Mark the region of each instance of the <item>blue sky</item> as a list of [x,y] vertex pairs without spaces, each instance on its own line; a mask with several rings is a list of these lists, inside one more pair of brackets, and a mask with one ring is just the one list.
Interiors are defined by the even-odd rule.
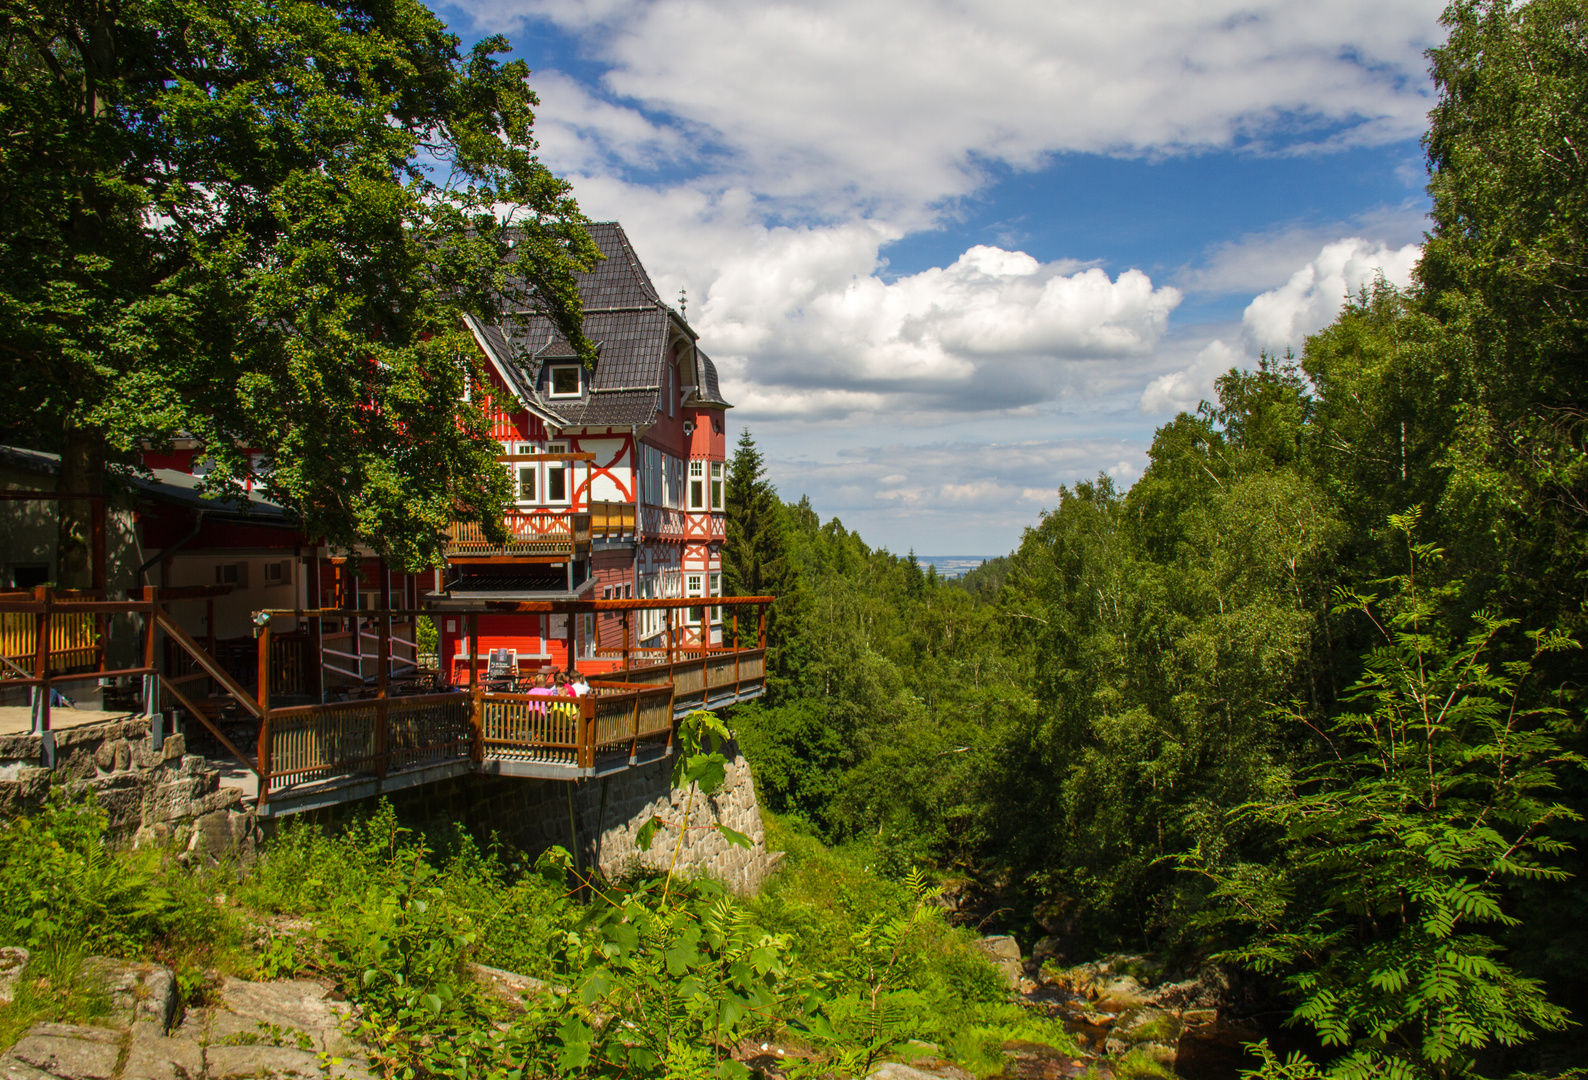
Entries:
[[1301,342],[1333,317],[1345,295],[1379,273],[1404,284],[1414,267],[1427,209],[1419,139],[1432,96],[1423,51],[1440,38],[1436,2],[1249,0],[1140,0],[1103,6],[1051,0],[801,0],[466,0],[440,10],[465,41],[501,31],[535,70],[542,158],[567,178],[592,218],[621,220],[665,296],[687,289],[690,319],[725,378],[732,427],[753,430],[784,498],[808,494],[817,509],[893,550],[987,555],[1009,551],[1063,484],[1104,472],[1126,486],[1140,473],[1155,427],[1208,394],[1219,372]]

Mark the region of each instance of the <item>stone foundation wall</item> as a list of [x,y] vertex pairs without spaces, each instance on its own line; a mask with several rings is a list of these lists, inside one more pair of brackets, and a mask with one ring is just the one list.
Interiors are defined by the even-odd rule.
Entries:
[[[671,786],[671,760],[665,760],[603,778],[574,782],[468,775],[387,796],[403,819],[430,832],[455,822],[484,842],[492,835],[533,856],[555,845],[576,851],[582,868],[597,865],[610,877],[641,868],[666,870],[671,860],[691,793]],[[777,860],[765,850],[764,830],[749,766],[735,745],[729,743],[727,780],[714,797],[696,792],[678,862],[680,872],[709,875],[738,893],[757,891]],[[654,814],[674,826],[657,831],[649,852],[640,852],[636,834]],[[718,822],[751,838],[749,849],[729,844],[716,829],[701,828]],[[570,827],[570,793],[576,829]],[[337,817],[357,807],[338,808]]]
[[245,860],[253,856],[258,833],[253,812],[244,807],[239,790],[220,787],[220,774],[203,757],[185,754],[185,737],[173,733],[157,743],[148,721],[132,718],[53,731],[55,769],[41,767],[45,749],[44,735],[18,734],[0,736],[0,819],[30,812],[42,806],[54,786],[63,785],[73,794],[91,790],[108,817],[111,831],[134,843],[176,842],[188,856],[218,856],[233,850]]
[[[667,759],[600,779],[569,782],[469,774],[387,795],[403,820],[437,835],[455,822],[484,842],[495,836],[533,857],[554,844],[575,851],[582,869],[597,866],[610,877],[641,868],[664,870],[670,865],[688,805],[690,825],[678,850],[678,870],[712,876],[737,893],[758,891],[775,860],[765,850],[764,831],[749,765],[731,742],[726,782],[712,797],[671,787],[671,761]],[[0,819],[38,809],[56,784],[75,792],[90,789],[109,816],[112,831],[136,844],[174,842],[190,856],[217,857],[234,849],[245,862],[254,855],[262,824],[234,788],[220,787],[219,774],[204,758],[186,754],[183,735],[168,735],[159,747],[146,720],[124,720],[54,731],[56,769],[39,767],[44,746],[39,735],[0,736]],[[371,807],[370,799],[311,816],[328,825]],[[669,824],[656,832],[650,852],[640,852],[636,836],[654,814]],[[735,847],[709,825],[719,823],[751,838],[751,848]]]

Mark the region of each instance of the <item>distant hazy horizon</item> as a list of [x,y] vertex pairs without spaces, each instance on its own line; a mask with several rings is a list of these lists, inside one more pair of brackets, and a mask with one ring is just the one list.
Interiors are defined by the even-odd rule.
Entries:
[[917,553],[916,558],[921,565],[935,567],[939,576],[952,578],[961,576],[965,573],[980,566],[985,560],[1000,557],[996,555],[924,555]]

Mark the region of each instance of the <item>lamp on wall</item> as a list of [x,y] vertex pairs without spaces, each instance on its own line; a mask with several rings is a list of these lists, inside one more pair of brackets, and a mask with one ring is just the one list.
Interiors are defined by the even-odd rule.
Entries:
[[683,423],[683,431],[686,436],[691,436],[696,426],[694,420],[685,420]]

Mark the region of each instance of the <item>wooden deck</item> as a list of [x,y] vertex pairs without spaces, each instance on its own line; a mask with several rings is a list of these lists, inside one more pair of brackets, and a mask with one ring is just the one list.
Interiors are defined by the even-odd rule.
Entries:
[[[692,710],[720,708],[761,696],[765,689],[765,647],[696,646],[628,657],[630,666],[603,673],[590,683],[593,692],[579,698],[500,692],[481,683],[444,692],[406,693],[393,676],[392,619],[417,613],[392,610],[257,613],[252,681],[234,656],[217,656],[174,621],[165,604],[209,595],[212,589],[145,590],[138,600],[106,601],[101,596],[61,598],[46,590],[0,597],[14,651],[30,665],[11,662],[0,681],[39,690],[27,715],[33,730],[51,730],[50,688],[82,678],[141,676],[147,712],[172,710],[185,714],[193,737],[208,739],[247,770],[260,815],[275,816],[317,809],[469,773],[574,781],[618,772],[670,757],[677,721]],[[285,683],[281,642],[272,639],[271,618],[281,615],[312,619],[377,618],[377,679],[352,700],[305,704],[274,701]],[[107,671],[103,632],[87,633],[111,615],[134,616],[141,622],[142,656],[138,667]],[[578,601],[575,610],[630,610],[646,603],[679,608],[693,601]],[[718,603],[766,605],[771,598],[730,598]],[[162,634],[167,645],[162,663],[156,639]],[[311,637],[322,652],[325,634]]]

